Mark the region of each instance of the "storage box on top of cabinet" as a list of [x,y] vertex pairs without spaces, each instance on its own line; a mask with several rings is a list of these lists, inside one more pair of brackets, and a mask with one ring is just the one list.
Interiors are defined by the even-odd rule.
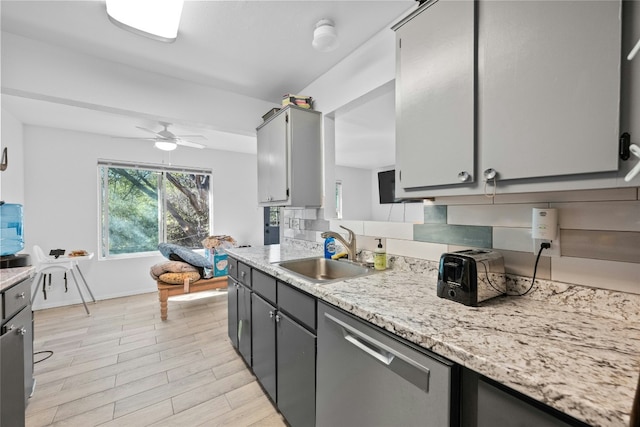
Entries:
[[320,207],[322,203],[322,114],[316,111],[304,109],[293,106],[287,106],[257,128],[258,203],[263,206]]

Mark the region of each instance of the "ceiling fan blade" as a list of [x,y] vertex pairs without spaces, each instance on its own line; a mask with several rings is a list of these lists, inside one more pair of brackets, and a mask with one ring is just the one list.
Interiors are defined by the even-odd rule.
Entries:
[[189,147],[202,149],[206,147],[205,146],[201,144],[188,141],[180,139],[179,139],[175,141],[178,145]]
[[115,136],[117,137],[112,137],[117,139],[132,140],[145,140],[154,141],[158,138],[152,137],[121,137]]
[[203,135],[175,135],[176,137],[183,138],[195,138],[208,139]]
[[157,137],[160,138],[166,139],[164,136],[156,132],[146,128],[138,126],[135,127],[139,129],[151,133]]

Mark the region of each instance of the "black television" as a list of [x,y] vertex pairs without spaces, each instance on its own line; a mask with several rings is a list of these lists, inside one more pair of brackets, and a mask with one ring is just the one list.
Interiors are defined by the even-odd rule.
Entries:
[[378,172],[379,201],[381,205],[383,204],[397,203],[401,201],[395,199],[395,170],[389,170],[385,171]]

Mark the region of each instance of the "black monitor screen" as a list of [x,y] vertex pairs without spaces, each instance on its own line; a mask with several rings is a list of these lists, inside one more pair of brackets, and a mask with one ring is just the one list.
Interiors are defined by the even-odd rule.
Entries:
[[396,203],[395,196],[395,170],[389,170],[387,171],[378,172],[379,196],[380,204]]

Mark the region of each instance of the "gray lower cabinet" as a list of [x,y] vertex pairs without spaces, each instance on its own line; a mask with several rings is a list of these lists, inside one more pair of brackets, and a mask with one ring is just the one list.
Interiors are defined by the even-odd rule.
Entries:
[[296,322],[280,312],[276,330],[277,336],[277,365],[278,407],[291,426],[315,426],[316,372],[316,336]]
[[559,418],[558,415],[553,415],[550,410],[545,411],[527,402],[522,399],[483,380],[478,380],[477,411],[477,423],[476,427],[493,427],[497,426],[506,427],[555,427],[585,426],[587,425],[567,417],[566,421]]
[[[256,269],[251,269],[250,273],[245,271],[245,277],[251,277],[251,290],[231,278],[229,289],[229,335],[232,342],[245,359],[265,391],[292,427],[315,426],[316,369],[316,338],[315,333],[316,299]],[[238,261],[238,271],[243,272],[242,263]]]
[[230,276],[228,278],[227,292],[228,300],[228,335],[234,348],[238,349],[238,293],[239,283]]
[[[228,335],[232,344],[239,352],[247,364],[251,366],[252,360],[251,335],[251,290],[239,280],[234,277],[240,278],[237,269],[239,263],[232,258],[230,264],[233,265],[233,271],[228,277]],[[242,277],[244,279],[247,275],[247,271],[245,267]],[[250,281],[245,280],[246,283],[250,283]]]
[[273,401],[277,402],[276,386],[276,308],[255,293],[252,293],[252,323],[253,371],[265,390]]
[[238,340],[238,349],[246,363],[250,366],[252,365],[252,333],[251,310],[251,290],[242,285],[238,285],[238,298],[237,302],[238,306],[238,328],[237,332]]
[[30,322],[29,309],[25,307],[22,311],[11,320],[9,324],[3,327],[0,337],[0,393],[1,399],[0,426],[6,427],[25,426],[25,399],[23,382],[25,377],[24,346],[25,337],[21,332],[24,322]]
[[0,427],[19,427],[25,425],[25,409],[35,383],[33,376],[33,316],[30,303],[30,295],[32,278],[28,278],[4,290],[0,294],[1,319],[0,328]]

